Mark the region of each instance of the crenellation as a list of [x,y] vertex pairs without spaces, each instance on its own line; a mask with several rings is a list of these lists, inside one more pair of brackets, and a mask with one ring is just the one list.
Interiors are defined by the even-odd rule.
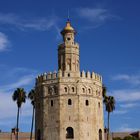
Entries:
[[91,75],[92,79],[95,79],[95,74],[96,73],[92,72],[92,77]]
[[52,72],[49,72],[47,75],[47,79],[50,80],[48,79],[52,79]]
[[95,80],[102,82],[102,76],[98,75],[100,74],[95,74]]
[[84,69],[81,73],[81,77],[84,78],[85,78],[85,73]]
[[46,73],[46,72],[42,74],[37,76],[36,80],[36,84],[39,83],[41,83],[48,80],[53,80],[57,78],[59,73],[58,74],[55,70],[52,74],[52,72]]
[[43,81],[47,80],[47,74],[46,71],[43,75]]
[[52,75],[52,79],[58,78],[57,77],[57,71],[54,71]]
[[42,75],[39,75],[39,82],[42,82]]
[[86,76],[87,78],[91,78],[91,75],[89,71],[87,73],[86,71]]
[[102,77],[100,75],[93,72],[91,74],[88,70],[85,74],[85,71],[82,71],[80,77],[83,78],[91,79],[97,81],[102,82]]
[[39,83],[41,83],[49,80],[53,80],[59,78],[72,78],[76,76],[78,78],[82,78],[86,80],[86,79],[88,80],[92,79],[91,80],[97,81],[102,83],[102,76],[100,76],[100,75],[93,72],[91,74],[88,70],[87,72],[83,71],[81,73],[79,72],[75,73],[77,74],[73,73],[65,72],[66,71],[62,72],[60,69],[57,73],[57,71],[46,73],[46,72],[42,74],[37,76],[36,80],[36,84]]

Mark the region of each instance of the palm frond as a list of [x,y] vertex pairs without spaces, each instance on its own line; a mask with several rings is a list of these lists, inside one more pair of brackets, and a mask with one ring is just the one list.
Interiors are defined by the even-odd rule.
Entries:
[[35,101],[35,89],[33,89],[29,92],[28,97],[31,101],[31,103],[34,107]]
[[12,96],[13,101],[16,101],[17,102],[17,106],[20,108],[23,102],[24,104],[26,100],[26,93],[23,88],[17,88],[14,92]]
[[104,84],[102,87],[102,96],[105,97],[106,97],[107,88],[106,88]]

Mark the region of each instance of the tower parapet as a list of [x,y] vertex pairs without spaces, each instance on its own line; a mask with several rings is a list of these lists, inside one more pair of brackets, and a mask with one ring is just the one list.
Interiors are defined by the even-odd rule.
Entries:
[[60,69],[58,72],[54,71],[55,72],[50,72],[46,73],[46,72],[42,74],[37,76],[36,80],[36,84],[38,84],[46,81],[59,79],[60,78],[78,78],[76,79],[80,78],[78,79],[83,78],[89,80],[96,81],[102,83],[102,76],[98,74],[93,72],[91,74],[89,71],[85,72],[86,71],[79,72],[77,77],[74,77],[76,76],[72,74],[74,73],[69,73],[64,71],[63,73]]

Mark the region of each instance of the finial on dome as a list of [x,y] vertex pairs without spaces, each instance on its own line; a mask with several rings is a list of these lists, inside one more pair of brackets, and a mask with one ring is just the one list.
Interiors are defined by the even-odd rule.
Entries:
[[69,9],[68,10],[68,16],[67,21],[70,21]]
[[72,33],[76,34],[76,32],[72,26],[71,25],[70,19],[68,17],[65,28],[61,31],[61,34],[64,35],[66,33]]

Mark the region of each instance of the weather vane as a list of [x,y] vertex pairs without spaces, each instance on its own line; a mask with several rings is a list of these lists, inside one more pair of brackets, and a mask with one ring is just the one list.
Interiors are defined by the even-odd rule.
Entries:
[[68,18],[68,21],[70,21],[69,8],[68,11],[68,16],[67,14]]

